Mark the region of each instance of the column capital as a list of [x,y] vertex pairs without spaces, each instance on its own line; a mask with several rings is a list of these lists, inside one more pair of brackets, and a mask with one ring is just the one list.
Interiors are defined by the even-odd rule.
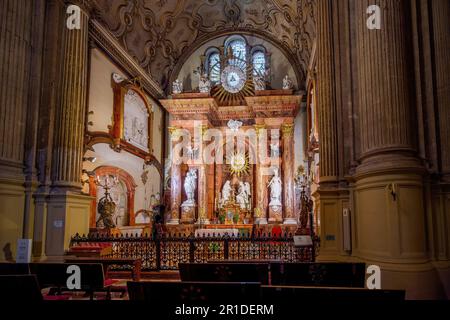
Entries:
[[262,130],[265,129],[266,129],[266,125],[264,124],[255,124],[254,126],[256,133],[259,138],[260,135]]
[[287,124],[282,124],[281,129],[283,136],[284,137],[288,137],[293,135],[295,124],[293,123],[285,123]]

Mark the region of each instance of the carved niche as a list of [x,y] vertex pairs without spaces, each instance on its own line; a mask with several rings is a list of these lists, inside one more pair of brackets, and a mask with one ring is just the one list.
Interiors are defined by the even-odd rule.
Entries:
[[112,135],[115,149],[122,150],[122,149],[142,158],[147,159],[152,155],[151,144],[152,122],[153,115],[152,109],[145,94],[140,87],[135,82],[118,79],[112,75],[112,85],[114,93],[113,124],[110,129],[110,134]]

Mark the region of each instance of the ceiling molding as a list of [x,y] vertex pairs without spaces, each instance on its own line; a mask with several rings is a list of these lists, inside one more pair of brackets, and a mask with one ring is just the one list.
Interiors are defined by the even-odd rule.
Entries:
[[91,38],[96,44],[99,47],[103,50],[117,63],[125,70],[129,73],[132,78],[139,77],[143,88],[153,97],[157,99],[164,98],[165,94],[163,90],[159,84],[140,66],[136,60],[131,57],[129,53],[125,50],[103,25],[97,21],[91,19],[89,26],[89,34]]

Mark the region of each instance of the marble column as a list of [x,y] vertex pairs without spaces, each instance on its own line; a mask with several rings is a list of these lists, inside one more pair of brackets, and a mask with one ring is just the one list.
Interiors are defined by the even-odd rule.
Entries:
[[[203,124],[198,128],[194,128],[194,136],[199,136],[194,143],[199,146],[199,153],[196,161],[198,164],[198,204],[197,219],[197,223],[202,224],[209,224],[210,222],[208,216],[209,199],[208,198],[208,191],[214,193],[213,189],[209,190],[209,179],[208,175],[209,167],[205,162],[205,160],[203,156],[206,146],[205,142],[203,138],[209,128],[207,124]],[[195,132],[196,129],[199,132]]]
[[[80,7],[80,29],[68,29],[65,22],[60,26],[62,33],[62,47],[63,53],[60,78],[59,83],[60,99],[56,106],[55,115],[55,127],[53,145],[52,172],[52,188],[48,200],[48,211],[46,239],[46,255],[58,256],[63,254],[64,250],[68,248],[70,237],[78,233],[89,233],[89,219],[91,202],[92,198],[81,194],[81,179],[86,107],[88,84],[88,46],[89,8],[85,7],[83,2],[72,2]],[[66,6],[72,4],[67,1]]]
[[[167,222],[167,224],[179,224],[180,218],[180,210],[182,195],[181,193],[182,191],[181,166],[180,159],[178,159],[178,155],[175,155],[172,150],[171,178],[171,213],[170,218]],[[169,132],[173,149],[175,144],[179,137],[179,129],[174,127],[169,127]]]
[[282,134],[282,144],[283,148],[282,152],[283,185],[284,201],[284,224],[297,224],[295,217],[294,177],[294,140],[293,142],[294,125],[292,122],[287,124],[283,124],[281,128]]
[[206,165],[203,164],[198,167],[198,213],[197,222],[199,224],[209,224],[208,213],[208,186],[207,182],[208,178],[206,172]]
[[267,157],[267,135],[266,126],[261,124],[255,125],[255,130],[257,135],[256,156],[256,167],[255,186],[254,190],[255,194],[255,201],[254,224],[267,224],[267,184],[265,180],[265,170],[266,166],[265,162]]

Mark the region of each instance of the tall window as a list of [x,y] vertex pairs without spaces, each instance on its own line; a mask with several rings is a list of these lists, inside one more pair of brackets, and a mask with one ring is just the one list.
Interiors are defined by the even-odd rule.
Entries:
[[230,42],[230,46],[232,50],[233,55],[241,60],[246,60],[246,45],[244,41],[240,39],[237,39]]
[[218,52],[213,52],[215,53],[210,54],[208,58],[208,69],[210,80],[213,82],[219,82],[220,78],[220,56]]
[[253,70],[253,74],[254,76],[258,76],[258,75],[262,76],[265,74],[266,66],[266,60],[264,52],[260,51],[256,51],[255,53],[254,51],[252,58]]

